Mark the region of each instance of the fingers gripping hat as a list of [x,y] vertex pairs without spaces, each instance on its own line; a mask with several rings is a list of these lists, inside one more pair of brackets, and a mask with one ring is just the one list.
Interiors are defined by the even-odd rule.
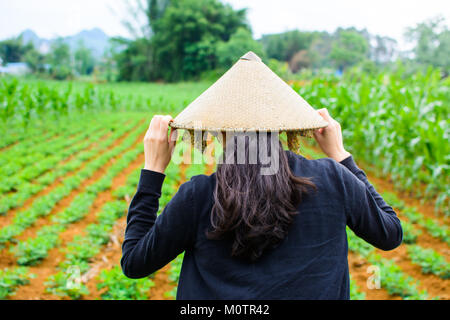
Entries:
[[329,125],[309,104],[284,81],[265,65],[257,55],[252,52],[249,52],[243,56],[220,78],[182,111],[171,123],[170,127],[189,130],[193,144],[193,130],[197,130],[213,132],[230,131],[240,132],[257,131],[272,131],[287,132],[288,146],[291,151],[298,152],[300,135],[311,137],[313,130]]

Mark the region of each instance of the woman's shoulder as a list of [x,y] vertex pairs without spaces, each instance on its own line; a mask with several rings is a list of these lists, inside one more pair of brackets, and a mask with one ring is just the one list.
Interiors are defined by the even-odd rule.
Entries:
[[206,195],[210,191],[214,190],[215,178],[215,172],[209,175],[204,174],[200,174],[194,175],[189,178],[183,183],[181,184],[180,189],[189,190],[195,195]]
[[313,176],[317,179],[322,179],[328,183],[333,182],[340,184],[344,181],[348,181],[351,183],[362,183],[352,172],[353,171],[359,170],[354,162],[353,157],[346,158],[344,162],[340,163],[333,159],[328,157],[316,159],[308,159],[302,156],[289,151],[290,162],[290,166],[294,174],[300,176]]
[[289,150],[285,151],[287,152],[289,163],[292,169],[299,169],[311,171],[319,171],[323,172],[323,170],[334,171],[340,170],[340,164],[333,159],[328,157],[316,159],[307,159],[306,157],[297,154]]

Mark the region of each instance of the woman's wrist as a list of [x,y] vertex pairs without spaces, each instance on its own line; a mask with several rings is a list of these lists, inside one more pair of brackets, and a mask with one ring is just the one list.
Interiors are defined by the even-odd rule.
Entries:
[[350,153],[344,150],[344,151],[338,153],[331,156],[329,157],[331,158],[338,162],[340,162],[352,155]]
[[151,164],[145,164],[144,169],[147,170],[158,172],[164,174],[165,170],[165,168],[163,168],[163,167]]

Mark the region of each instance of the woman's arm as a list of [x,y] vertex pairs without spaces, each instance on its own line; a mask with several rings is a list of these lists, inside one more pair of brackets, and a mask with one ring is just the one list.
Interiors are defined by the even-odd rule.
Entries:
[[130,205],[127,218],[127,225],[125,233],[125,239],[122,246],[121,268],[126,276],[132,278],[141,278],[149,275],[166,265],[194,243],[197,229],[193,207],[192,189],[193,185],[192,180],[183,184],[176,194],[166,206],[161,214],[157,217],[162,186],[165,175],[159,172],[142,169],[137,191]]
[[349,157],[340,162],[342,166],[342,179],[344,186],[344,191],[347,210],[347,224],[355,233],[355,234],[376,247],[383,250],[393,250],[401,244],[403,235],[400,221],[392,207],[388,205],[369,182],[365,173],[356,164],[352,156]]
[[193,210],[193,200],[192,195],[193,182],[189,181],[181,186],[176,194],[157,218],[157,215],[163,182],[165,178],[164,172],[171,158],[175,144],[173,131],[168,138],[168,125],[171,120],[171,116],[154,116],[144,139],[145,159],[145,169],[142,170],[137,190],[129,208],[124,242],[122,246],[122,255],[121,264],[124,274],[131,278],[139,278],[144,277],[159,269],[172,260],[193,243],[196,231]]
[[390,250],[395,248],[401,244],[402,240],[402,229],[401,224],[394,211],[383,199],[369,182],[364,172],[355,163],[350,153],[345,150],[343,143],[341,127],[339,123],[331,117],[326,109],[321,109],[317,112],[330,124],[325,128],[319,129],[314,132],[314,136],[319,145],[324,152],[329,157],[340,163],[341,175],[340,180],[343,184],[343,191],[345,199],[345,204],[347,208],[347,224],[357,235],[378,248],[385,250]]

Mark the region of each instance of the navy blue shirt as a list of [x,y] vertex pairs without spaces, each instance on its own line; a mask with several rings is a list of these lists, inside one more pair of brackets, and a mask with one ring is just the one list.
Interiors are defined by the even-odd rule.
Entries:
[[391,206],[386,203],[369,182],[365,174],[355,163],[351,155],[339,163],[329,158],[310,160],[286,150],[292,171],[296,176],[311,177],[318,190],[303,198],[287,236],[276,248],[267,250],[257,262],[248,262],[231,257],[231,240],[208,240],[204,232],[211,228],[210,217],[216,180],[215,174],[194,176],[182,186],[157,218],[158,203],[165,174],[142,169],[138,188],[129,208],[121,264],[124,274],[131,278],[139,278],[147,276],[161,268],[185,250],[176,299],[349,299],[348,248],[346,230],[347,225],[360,237],[382,250],[390,250],[399,246],[402,240],[402,230],[400,222]]

